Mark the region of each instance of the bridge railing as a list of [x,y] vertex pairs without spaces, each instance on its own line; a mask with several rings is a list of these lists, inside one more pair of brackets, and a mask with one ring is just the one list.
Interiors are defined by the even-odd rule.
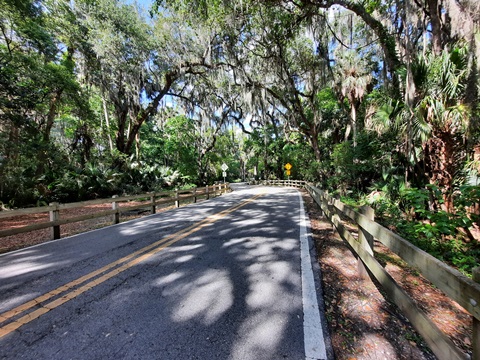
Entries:
[[[112,216],[112,223],[116,224],[120,222],[120,215],[129,211],[143,209],[148,209],[152,214],[156,212],[157,206],[173,204],[178,208],[182,202],[189,200],[195,202],[200,198],[209,199],[210,196],[215,196],[227,191],[229,184],[214,184],[216,185],[199,188],[195,188],[187,190],[178,190],[157,192],[126,196],[117,196],[107,199],[99,199],[88,201],[62,204],[58,203],[52,203],[48,206],[37,207],[14,210],[0,211],[0,220],[8,218],[18,218],[25,215],[49,213],[50,221],[39,222],[34,224],[19,227],[0,230],[0,238],[43,229],[51,228],[51,239],[60,239],[60,226],[65,224],[78,222],[108,216]],[[111,204],[111,210],[105,210],[83,215],[65,218],[61,218],[61,214],[62,210],[72,209],[101,204]],[[135,200],[142,200],[141,204],[130,205],[129,202]]]

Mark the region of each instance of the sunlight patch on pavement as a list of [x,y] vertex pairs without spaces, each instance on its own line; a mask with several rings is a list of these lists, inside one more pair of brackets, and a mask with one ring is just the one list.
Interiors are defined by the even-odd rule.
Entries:
[[161,287],[165,286],[183,278],[185,274],[182,272],[174,272],[160,278],[155,281],[154,285]]
[[192,320],[201,321],[206,325],[210,325],[218,321],[223,314],[232,306],[234,301],[233,296],[233,286],[229,278],[228,271],[222,270],[215,270],[211,269],[201,276],[191,284],[189,291],[183,296],[178,297],[180,300],[172,317],[174,321],[181,322]]
[[177,258],[176,257],[175,263],[184,263],[189,261],[195,258],[193,255],[183,255],[185,256],[181,256]]
[[29,262],[24,262],[17,264],[13,264],[2,267],[2,271],[0,274],[0,279],[6,279],[25,274],[37,271],[55,267],[63,265],[66,265],[70,263],[69,261],[65,261],[48,263],[39,263],[33,260]]
[[[196,244],[194,245],[181,245],[173,247],[170,248],[169,251],[174,253],[183,252],[188,252],[201,248],[205,246],[204,244]],[[189,239],[189,241],[192,241],[193,236],[192,235]]]
[[263,313],[256,314],[249,322],[243,324],[240,330],[235,343],[233,347],[230,359],[257,359],[259,354],[268,353],[278,347],[280,341],[283,337],[285,326],[288,322],[288,314],[276,313]]

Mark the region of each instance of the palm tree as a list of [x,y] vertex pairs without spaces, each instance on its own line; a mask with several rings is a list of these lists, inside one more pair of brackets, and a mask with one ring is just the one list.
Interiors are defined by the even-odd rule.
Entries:
[[425,59],[427,71],[424,97],[418,99],[414,112],[418,121],[428,124],[429,131],[427,141],[422,144],[425,167],[430,183],[438,185],[442,189],[445,211],[453,212],[453,204],[452,197],[455,176],[462,164],[461,160],[465,155],[465,150],[462,145],[467,136],[468,125],[472,109],[466,101],[467,67],[467,57],[466,48],[461,49],[455,49],[450,52],[444,51],[440,57],[432,55]]
[[412,76],[415,86],[415,95],[410,104],[392,100],[377,109],[376,120],[384,126],[383,130],[394,127],[398,130],[403,144],[403,150],[408,159],[427,177],[429,183],[440,187],[443,195],[443,209],[453,213],[453,202],[452,198],[455,178],[463,163],[463,159],[466,155],[466,149],[464,145],[468,136],[469,120],[472,113],[472,106],[467,101],[466,87],[468,82],[467,59],[467,48],[457,48],[450,51],[443,51],[439,57],[432,53],[425,56],[421,55],[412,63]]
[[342,98],[347,98],[349,103],[350,119],[351,123],[347,127],[345,138],[347,140],[352,129],[353,131],[353,146],[356,147],[357,143],[357,112],[366,93],[368,87],[372,80],[372,77],[362,60],[352,52],[348,52],[344,58],[339,61],[339,75],[340,79],[337,85],[340,91]]

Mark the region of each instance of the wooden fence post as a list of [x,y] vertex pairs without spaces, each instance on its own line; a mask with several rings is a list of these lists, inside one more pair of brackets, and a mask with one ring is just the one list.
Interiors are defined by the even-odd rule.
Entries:
[[156,212],[156,195],[154,192],[151,196],[151,214],[155,214]]
[[[480,360],[480,320],[479,320],[474,317],[473,318],[473,325],[472,348],[472,360]],[[480,267],[475,267],[472,271],[472,278],[475,282],[480,283]],[[480,304],[476,304],[473,306],[480,306]]]
[[323,210],[321,205],[320,204],[323,204],[323,198],[322,200],[323,195],[323,191],[321,189],[319,194],[313,188],[309,188],[309,192],[314,194],[314,195],[318,201],[317,203],[319,204],[319,211],[320,217],[323,217],[325,214],[324,210]]
[[[50,219],[50,221],[55,221],[59,220],[59,210],[58,206],[59,204],[58,202],[54,202],[49,205],[55,207],[55,209],[50,211],[49,213]],[[59,225],[55,225],[51,227],[51,237],[53,240],[60,239],[60,227]]]
[[[114,200],[113,199],[112,206],[112,210],[116,210],[116,211],[113,215],[113,224],[118,224],[120,223],[120,219],[119,204]],[[118,197],[118,195],[113,195],[112,198],[114,199]]]
[[193,190],[193,203],[196,203],[197,202],[196,191],[196,187],[194,187]]
[[206,200],[210,199],[209,198],[209,187],[210,186],[206,185],[206,193],[205,191],[206,195]]
[[178,208],[180,207],[179,195],[179,191],[177,187],[175,190],[175,207]]
[[[374,243],[374,237],[368,232],[359,226],[358,229],[358,239],[367,252],[373,255]],[[358,274],[360,278],[367,279],[369,276],[364,264],[358,256],[357,258],[357,264]],[[374,211],[371,207],[367,206],[363,206],[359,208],[359,212],[365,216],[370,220],[374,221]]]

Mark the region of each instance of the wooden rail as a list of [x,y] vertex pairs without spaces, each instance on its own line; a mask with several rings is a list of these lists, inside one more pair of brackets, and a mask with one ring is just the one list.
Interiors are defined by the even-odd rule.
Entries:
[[[375,222],[368,216],[357,211],[319,189],[306,183],[305,187],[315,201],[320,207],[323,213],[336,228],[340,236],[347,242],[370,273],[382,286],[388,296],[404,313],[435,354],[440,360],[469,359],[470,357],[455,346],[451,339],[438,328],[395,281],[374,257],[373,247],[373,237],[394,252],[410,265],[417,268],[421,274],[453,300],[463,307],[473,316],[474,323],[473,342],[473,360],[480,360],[479,344],[480,296],[480,284],[416,247],[406,240]],[[343,224],[340,215],[346,216],[358,225],[359,233],[358,239],[353,236]],[[369,235],[372,241],[368,241]]]
[[306,184],[306,182],[302,180],[264,180],[259,182],[260,183],[267,186],[279,186],[298,187],[304,187]]
[[[438,359],[443,360],[470,359],[470,356],[462,352],[447,335],[442,332],[424,311],[420,309],[410,297],[375,258],[373,248],[375,238],[395,253],[411,266],[417,268],[421,274],[472,315],[473,321],[472,360],[480,360],[480,267],[475,268],[471,279],[415,246],[403,238],[382,226],[374,221],[373,209],[369,208],[357,211],[312,185],[302,181],[275,180],[261,182],[265,185],[282,186],[302,186],[307,190],[320,208],[322,212],[335,227],[341,238],[349,244],[351,249],[359,259],[359,276],[371,275],[380,283],[388,297],[398,306],[427,343]],[[358,226],[358,238],[354,237],[343,224],[340,215],[349,218]]]
[[[118,197],[119,196],[115,196],[110,199],[101,199],[65,204],[53,203],[47,206],[6,211],[0,211],[0,219],[48,212],[50,216],[50,221],[38,223],[26,226],[10,229],[0,230],[0,238],[47,228],[51,228],[51,239],[60,239],[60,225],[113,215],[113,224],[119,223],[121,213],[144,208],[149,208],[152,214],[156,212],[156,206],[173,203],[177,207],[181,206],[179,202],[192,199],[194,203],[201,197],[207,199],[227,191],[229,184],[219,184],[202,188],[196,188],[189,190],[177,190]],[[111,204],[112,209],[74,217],[61,219],[60,215],[62,210],[71,209],[100,204]],[[120,207],[121,202],[127,204],[129,200],[149,199],[145,203],[141,204]]]

